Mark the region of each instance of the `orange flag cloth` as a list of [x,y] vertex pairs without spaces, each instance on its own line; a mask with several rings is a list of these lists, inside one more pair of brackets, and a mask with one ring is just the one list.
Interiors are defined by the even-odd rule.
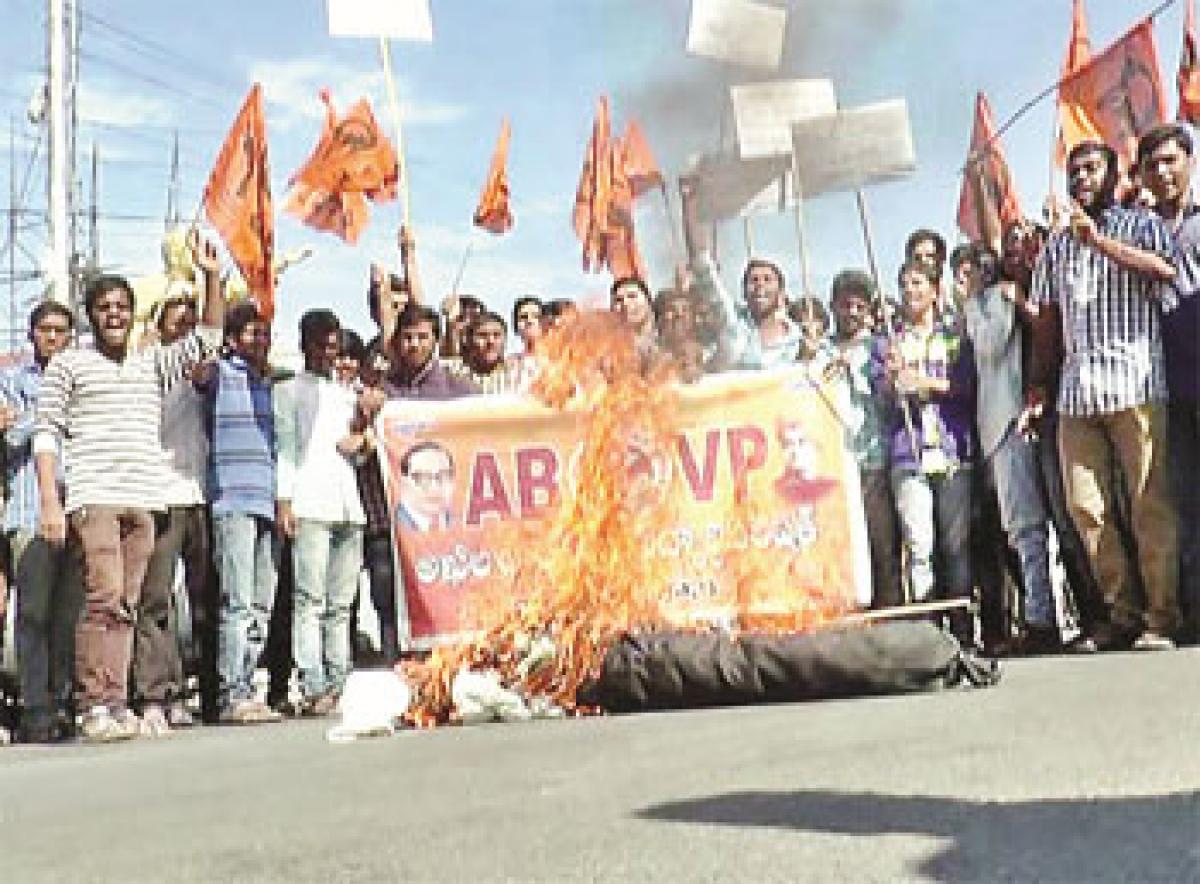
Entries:
[[293,175],[285,209],[311,227],[332,232],[348,243],[355,243],[368,222],[370,214],[365,200],[381,203],[395,198],[398,180],[397,153],[382,132],[366,99],[360,99],[343,118],[338,118],[328,91],[322,91],[321,98],[328,110],[321,138],[303,167]]
[[1063,141],[1068,149],[1085,140],[1098,138],[1112,146],[1127,164],[1134,157],[1138,136],[1165,120],[1165,102],[1151,20],[1146,19],[1060,84],[1060,102],[1089,125],[1078,128],[1068,128],[1067,115],[1063,115]]
[[970,150],[964,171],[957,218],[959,228],[971,241],[983,241],[995,247],[1000,244],[988,242],[993,234],[999,234],[1006,224],[1020,220],[1021,214],[1017,196],[1007,164],[994,134],[995,130],[991,108],[983,92],[978,92]]
[[1187,0],[1183,38],[1183,45],[1177,79],[1178,91],[1178,105],[1177,118],[1194,125],[1200,122],[1200,60],[1197,53],[1197,38],[1195,26],[1195,15],[1194,0]]
[[270,191],[266,136],[261,86],[256,83],[249,92],[220,150],[204,191],[203,204],[205,215],[218,232],[262,313],[269,321],[274,311],[274,287],[273,258],[274,244],[273,211]]
[[514,220],[509,201],[509,188],[506,165],[511,132],[509,120],[505,118],[502,123],[501,129],[481,195],[473,217],[474,224],[494,234],[503,234],[513,226]]
[[599,270],[603,264],[604,244],[609,229],[612,201],[612,159],[608,99],[602,96],[599,101],[591,135],[586,149],[573,212],[573,227],[582,245],[584,270]]
[[[1073,0],[1073,9],[1071,29],[1067,50],[1061,72],[1060,80],[1065,79],[1087,64],[1091,57],[1091,51],[1083,0]],[[1073,105],[1065,104],[1060,90],[1058,106],[1059,126],[1056,144],[1055,159],[1058,166],[1065,166],[1067,147],[1064,140],[1064,132],[1082,133],[1086,132],[1088,140],[1100,140],[1099,135],[1086,115]]]

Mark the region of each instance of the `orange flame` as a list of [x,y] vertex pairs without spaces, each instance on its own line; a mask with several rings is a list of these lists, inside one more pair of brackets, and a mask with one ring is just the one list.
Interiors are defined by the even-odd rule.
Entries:
[[[553,408],[574,405],[585,418],[581,444],[557,502],[536,524],[509,522],[494,529],[511,533],[505,548],[519,550],[510,583],[469,597],[466,616],[477,629],[476,638],[457,646],[437,648],[426,660],[401,663],[401,673],[415,693],[408,721],[423,728],[455,719],[451,690],[455,675],[464,668],[497,670],[502,683],[529,697],[545,697],[569,712],[584,713],[575,700],[581,686],[598,676],[605,652],[624,633],[669,627],[663,610],[678,564],[661,555],[653,539],[674,522],[673,496],[660,468],[671,456],[680,424],[678,393],[669,361],[646,366],[629,330],[610,313],[584,313],[541,342],[543,366],[535,394]],[[845,603],[826,590],[834,576],[798,553],[762,542],[771,532],[782,530],[746,495],[738,496],[710,560],[736,589],[739,629],[792,631],[813,629],[844,613]],[[548,636],[556,652],[545,665],[526,672],[520,666],[532,639]]]

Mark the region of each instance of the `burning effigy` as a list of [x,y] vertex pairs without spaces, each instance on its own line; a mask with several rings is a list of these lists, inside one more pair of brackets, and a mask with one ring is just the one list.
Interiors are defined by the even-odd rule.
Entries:
[[[706,456],[695,458],[680,434],[689,390],[676,382],[671,361],[640,353],[629,330],[607,313],[584,314],[545,341],[535,394],[550,412],[570,408],[578,423],[574,451],[526,473],[559,479],[537,502],[530,482],[507,498],[486,458],[476,456],[464,518],[506,554],[439,553],[414,531],[405,535],[427,556],[408,556],[406,580],[416,582],[446,577],[456,554],[466,583],[474,567],[488,575],[460,597],[455,640],[432,645],[427,656],[402,662],[397,670],[412,695],[404,719],[414,726],[827,696],[924,688],[960,677],[960,654],[956,642],[929,624],[852,625],[845,619],[858,605],[848,588],[855,565],[850,544],[833,560],[810,554],[825,519],[846,521],[845,499],[834,500],[835,481],[822,474],[817,453],[804,434],[805,414],[772,419],[773,436],[734,421],[703,434]],[[397,478],[388,483],[398,521],[415,526],[414,512],[430,500],[405,499],[403,482],[426,453],[430,476],[453,477],[454,459],[417,435],[388,453]],[[700,533],[665,530],[678,522],[682,486],[705,499],[721,520]],[[713,477],[719,445],[728,445],[729,494],[716,504]],[[530,506],[538,502],[537,518],[483,520],[490,510]],[[445,514],[422,522],[451,525],[459,518],[445,499]]]

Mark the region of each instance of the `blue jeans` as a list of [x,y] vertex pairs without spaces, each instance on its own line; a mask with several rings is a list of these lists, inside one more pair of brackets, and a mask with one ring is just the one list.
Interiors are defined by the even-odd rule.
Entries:
[[220,586],[218,633],[219,703],[222,708],[234,701],[253,697],[253,675],[264,647],[276,589],[279,548],[272,521],[262,517],[243,514],[223,513],[213,515],[213,540]]
[[351,668],[349,621],[363,559],[363,529],[361,525],[297,519],[293,547],[295,585],[293,631],[293,654],[300,674],[301,690],[307,701],[328,693],[340,693]]
[[[971,496],[971,467],[960,467],[951,474],[931,476],[907,470],[893,470],[892,480],[903,540],[908,557],[908,577],[913,600],[921,603],[934,597],[948,599],[971,596],[972,587],[970,544]],[[939,557],[944,586],[935,587],[934,556]]]
[[1025,624],[1035,626],[1053,626],[1053,608],[1049,566],[1047,514],[1043,496],[1035,450],[1032,443],[1015,432],[1011,425],[1001,443],[985,462],[998,498],[1001,524],[1011,546],[1018,556],[1023,586]]

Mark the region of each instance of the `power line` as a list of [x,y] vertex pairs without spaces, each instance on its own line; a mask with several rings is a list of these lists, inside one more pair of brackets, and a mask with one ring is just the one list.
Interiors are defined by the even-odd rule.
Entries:
[[80,54],[82,58],[88,61],[99,64],[133,79],[155,86],[177,96],[193,101],[206,104],[217,109],[225,110],[225,105],[210,97],[193,92],[127,65],[97,53],[80,49]]

